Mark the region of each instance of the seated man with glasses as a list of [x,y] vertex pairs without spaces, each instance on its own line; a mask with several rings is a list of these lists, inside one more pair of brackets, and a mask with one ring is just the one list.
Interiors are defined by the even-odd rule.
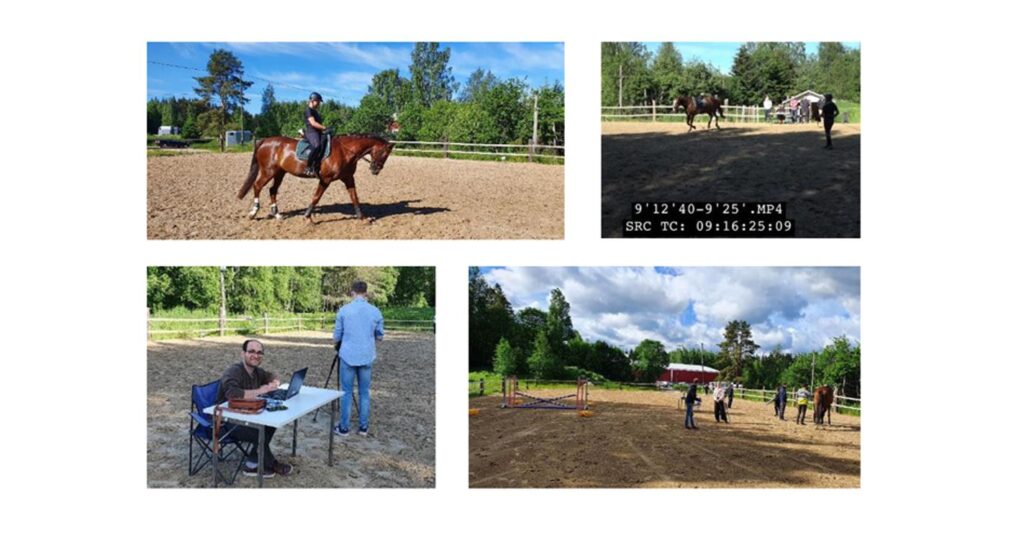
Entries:
[[[259,367],[264,357],[264,350],[261,341],[249,339],[242,344],[242,361],[229,366],[222,376],[216,403],[222,403],[230,399],[254,399],[279,387],[280,382],[273,373]],[[234,426],[231,434],[236,440],[253,444],[242,471],[246,476],[256,476],[258,463],[258,429],[253,427]],[[265,427],[263,475],[266,479],[278,474],[286,476],[292,473],[292,465],[276,461],[270,449],[270,442],[276,429],[272,427]]]

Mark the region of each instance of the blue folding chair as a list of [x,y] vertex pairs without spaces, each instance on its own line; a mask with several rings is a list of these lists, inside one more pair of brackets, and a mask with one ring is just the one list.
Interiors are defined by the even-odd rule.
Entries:
[[[199,386],[193,384],[191,394],[192,408],[190,412],[189,476],[195,475],[212,462],[214,452],[213,439],[213,416],[202,412],[206,408],[215,405],[220,385],[220,380]],[[230,476],[226,476],[218,469],[217,478],[227,484],[233,484],[243,464],[248,451],[242,442],[236,441],[230,434],[236,426],[226,424],[221,426],[221,434],[218,434],[217,458],[219,464],[229,467]],[[230,463],[237,454],[238,459],[232,468]]]

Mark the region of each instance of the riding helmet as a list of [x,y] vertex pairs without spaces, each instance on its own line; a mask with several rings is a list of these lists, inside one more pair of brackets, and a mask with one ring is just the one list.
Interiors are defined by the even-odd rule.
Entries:
[[323,102],[322,96],[317,92],[312,92],[309,97],[310,102],[311,101],[315,100],[316,101]]

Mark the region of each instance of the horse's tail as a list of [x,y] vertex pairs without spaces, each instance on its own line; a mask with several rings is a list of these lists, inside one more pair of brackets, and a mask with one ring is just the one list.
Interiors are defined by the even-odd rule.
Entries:
[[260,145],[263,140],[258,140],[254,145],[254,150],[249,173],[237,194],[237,199],[243,199],[252,187],[259,173],[259,165],[256,153]]

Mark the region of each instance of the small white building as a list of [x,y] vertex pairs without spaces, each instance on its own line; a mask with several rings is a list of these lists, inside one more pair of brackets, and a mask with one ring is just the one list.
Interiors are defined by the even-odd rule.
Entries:
[[159,126],[157,135],[180,135],[181,131],[180,127],[170,126]]
[[796,100],[798,104],[805,98],[811,103],[819,103],[824,101],[824,95],[811,90],[806,90],[785,99],[783,105],[788,106],[792,100]]
[[243,131],[233,130],[225,132],[225,145],[237,145],[252,141],[252,132],[248,130]]

